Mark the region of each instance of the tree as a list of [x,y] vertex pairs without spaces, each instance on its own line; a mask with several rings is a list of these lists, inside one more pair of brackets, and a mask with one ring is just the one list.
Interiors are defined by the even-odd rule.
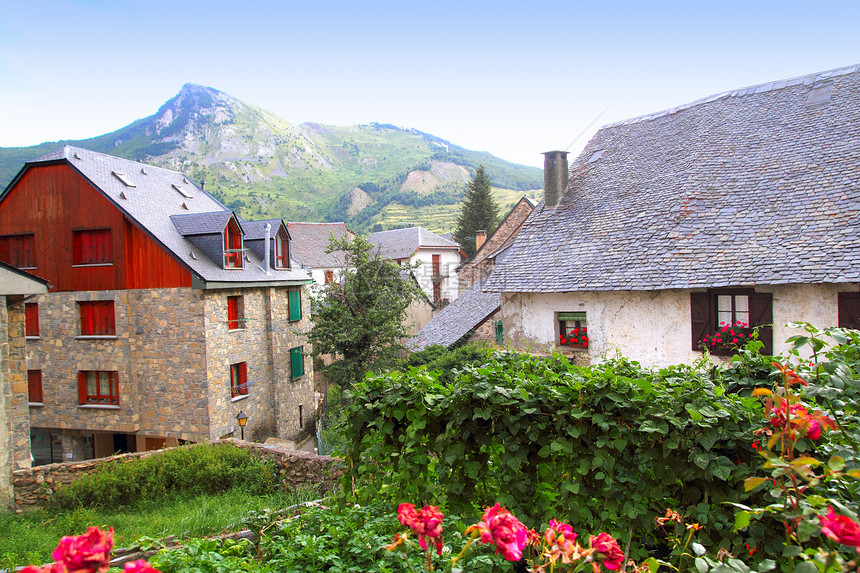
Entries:
[[483,165],[477,168],[474,179],[467,186],[465,196],[453,235],[454,240],[461,245],[470,258],[476,250],[475,236],[477,231],[486,231],[488,235],[494,230],[499,221],[499,208],[492,195],[490,178],[485,172]]
[[339,280],[326,284],[311,302],[314,325],[308,336],[315,355],[333,355],[336,359],[333,363],[323,367],[322,372],[328,379],[342,387],[348,387],[363,377],[366,372],[377,372],[394,365],[403,349],[401,342],[408,334],[404,320],[407,315],[407,308],[420,292],[418,285],[411,277],[409,267],[403,267],[373,252],[374,247],[364,238],[357,236],[351,240],[347,236],[340,239],[332,237],[326,252],[343,252],[345,270]]

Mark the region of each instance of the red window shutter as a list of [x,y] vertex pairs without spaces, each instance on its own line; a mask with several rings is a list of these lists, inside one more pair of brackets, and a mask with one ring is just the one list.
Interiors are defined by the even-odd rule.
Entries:
[[333,271],[329,270],[325,270],[327,271],[324,271],[325,283],[326,284],[332,283],[334,280],[334,275]]
[[840,292],[838,295],[838,326],[842,328],[860,329],[860,292]]
[[39,321],[39,308],[38,303],[25,303],[25,336],[32,337],[36,337],[40,336]]
[[710,298],[707,292],[694,293],[690,293],[691,307],[691,318],[692,350],[701,350],[700,343],[705,335],[711,334],[711,329],[710,318],[711,314],[710,305]]
[[84,261],[83,246],[83,233],[73,233],[73,264],[80,264]]
[[99,301],[99,303],[95,305],[96,313],[96,324],[98,329],[97,334],[110,335],[115,334],[115,311],[113,301]]
[[432,257],[432,271],[433,275],[438,276],[441,274],[440,255],[434,254]]
[[248,363],[244,362],[239,364],[240,380],[240,394],[248,394],[247,377],[247,364]]
[[39,403],[43,402],[42,379],[42,372],[39,370],[28,370],[28,398],[29,402],[34,402]]
[[95,332],[95,318],[92,304],[83,303],[79,303],[80,321],[80,331],[81,335],[93,335]]
[[239,329],[238,297],[234,296],[230,296],[227,298],[228,308],[228,330]]
[[772,297],[772,293],[755,293],[749,295],[750,321],[750,325],[754,327],[758,327],[759,340],[763,342],[764,346],[762,354],[773,355],[773,320]]
[[87,403],[86,372],[78,372],[78,386],[79,404],[83,404]]
[[118,372],[110,372],[111,382],[111,403],[115,405],[119,405]]

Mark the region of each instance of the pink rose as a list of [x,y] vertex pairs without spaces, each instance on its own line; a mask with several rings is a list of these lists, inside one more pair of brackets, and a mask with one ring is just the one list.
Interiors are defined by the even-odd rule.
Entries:
[[52,555],[56,562],[62,562],[69,573],[92,573],[96,571],[104,573],[109,569],[110,555],[113,545],[113,527],[105,532],[96,527],[89,527],[84,535],[73,537],[68,536],[62,538]]
[[147,561],[141,559],[136,561],[126,563],[124,567],[124,573],[161,573],[151,566]]
[[422,549],[427,549],[426,537],[435,539],[435,546],[438,554],[441,555],[443,544],[442,537],[442,521],[444,516],[439,510],[437,506],[427,506],[416,512],[414,504],[404,503],[398,507],[398,519],[402,525],[409,527],[418,534],[419,544]]
[[481,541],[486,544],[491,543],[495,544],[496,552],[501,554],[508,561],[519,561],[522,556],[522,551],[527,542],[528,532],[527,528],[506,509],[497,503],[492,507],[488,507],[484,513],[482,521],[477,524],[478,530],[481,534]]
[[858,553],[860,553],[860,525],[847,516],[841,515],[836,515],[832,507],[830,507],[827,516],[819,516],[822,534],[838,543],[856,548]]
[[606,533],[602,533],[597,536],[590,536],[589,542],[590,548],[595,549],[597,554],[597,559],[602,561],[603,566],[611,570],[619,570],[623,564],[624,558],[623,552],[615,539]]

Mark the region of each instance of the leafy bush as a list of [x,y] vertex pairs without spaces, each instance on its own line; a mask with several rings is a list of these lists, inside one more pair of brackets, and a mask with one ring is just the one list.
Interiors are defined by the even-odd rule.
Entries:
[[86,506],[109,508],[134,505],[142,502],[158,500],[169,493],[188,497],[221,492],[239,487],[250,495],[274,492],[277,484],[272,464],[255,458],[245,450],[229,444],[201,445],[176,448],[142,458],[113,461],[106,463],[93,473],[83,477],[59,489],[54,496],[54,502],[61,508],[68,509]]
[[[421,370],[370,377],[354,388],[347,435],[354,436],[346,457],[349,464],[343,496],[361,503],[383,494],[404,501],[439,504],[449,512],[471,512],[497,501],[512,510],[527,526],[536,526],[558,517],[585,529],[607,531],[621,540],[636,539],[631,555],[638,560],[664,541],[654,535],[653,519],[670,507],[683,508],[682,514],[709,528],[701,543],[740,548],[743,540],[732,531],[734,511],[723,502],[739,500],[741,483],[760,465],[751,444],[753,430],[760,425],[763,409],[756,397],[728,393],[711,375],[684,365],[653,372],[627,360],[615,360],[590,368],[576,367],[560,356],[544,359],[513,353],[500,353],[485,365],[464,367],[449,385],[439,383],[440,373]],[[772,535],[766,524],[758,523],[754,535]],[[361,486],[349,490],[355,479]]]
[[412,353],[402,361],[401,370],[406,370],[410,368],[425,367],[429,371],[439,371],[438,382],[442,384],[451,384],[456,378],[457,372],[464,367],[485,364],[491,360],[495,352],[494,348],[485,344],[473,343],[452,350],[440,345],[431,345],[420,351]]

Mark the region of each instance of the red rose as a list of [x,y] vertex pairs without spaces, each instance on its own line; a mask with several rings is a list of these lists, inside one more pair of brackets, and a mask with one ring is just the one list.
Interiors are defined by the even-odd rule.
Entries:
[[110,555],[113,545],[113,527],[106,532],[102,531],[97,527],[89,527],[86,534],[74,537],[63,537],[52,555],[55,560],[64,564],[69,573],[92,573],[96,571],[104,573],[109,569]]

